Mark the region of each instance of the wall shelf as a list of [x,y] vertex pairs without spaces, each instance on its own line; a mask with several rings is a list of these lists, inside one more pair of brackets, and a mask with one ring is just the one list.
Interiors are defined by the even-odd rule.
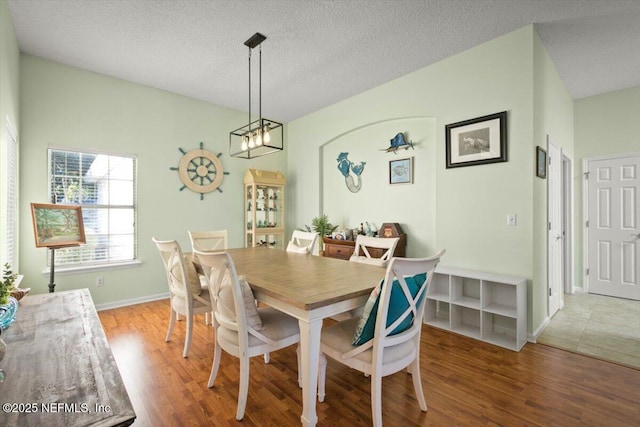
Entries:
[[438,265],[427,294],[424,322],[429,325],[457,333],[516,351],[519,351],[526,342],[527,324],[526,278],[461,269]]

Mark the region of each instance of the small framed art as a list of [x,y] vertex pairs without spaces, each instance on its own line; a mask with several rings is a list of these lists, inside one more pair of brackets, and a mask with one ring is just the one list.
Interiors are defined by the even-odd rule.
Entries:
[[34,230],[36,247],[56,247],[77,246],[86,242],[81,207],[76,205],[65,205],[51,204],[31,203],[32,218]]
[[450,168],[484,164],[507,161],[507,129],[506,125],[507,111],[446,125],[446,168]]
[[413,184],[413,156],[408,158],[393,160],[389,161],[389,184]]
[[536,151],[536,176],[543,179],[546,179],[547,171],[547,154],[546,150],[539,146],[537,146]]

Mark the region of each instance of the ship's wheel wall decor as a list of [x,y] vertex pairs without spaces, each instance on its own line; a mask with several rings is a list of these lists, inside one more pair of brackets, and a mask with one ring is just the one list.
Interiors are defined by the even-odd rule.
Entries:
[[179,177],[184,185],[178,190],[182,191],[186,188],[200,194],[200,200],[203,200],[205,194],[216,190],[222,192],[220,187],[224,175],[230,174],[224,171],[222,164],[219,158],[223,153],[215,154],[203,148],[203,143],[200,141],[200,148],[192,150],[187,152],[181,148],[177,148],[183,155],[179,163],[178,167],[170,167],[171,170],[178,171]]

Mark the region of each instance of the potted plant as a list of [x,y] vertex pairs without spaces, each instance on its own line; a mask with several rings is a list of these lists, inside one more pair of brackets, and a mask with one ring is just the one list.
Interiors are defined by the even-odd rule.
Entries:
[[11,267],[7,262],[4,266],[2,278],[0,282],[0,329],[5,330],[15,319],[15,317],[18,306],[18,300],[10,295],[15,286],[18,275],[11,271]]
[[324,244],[322,238],[325,236],[329,235],[339,227],[330,223],[327,214],[322,215],[312,219],[311,227],[305,224],[306,231],[310,231],[318,233],[320,237],[319,246],[320,253],[322,253]]
[[18,276],[17,274],[12,272],[10,264],[6,263],[4,266],[4,269],[2,279],[0,282],[0,305],[4,305],[8,304],[11,292],[14,288],[15,283]]

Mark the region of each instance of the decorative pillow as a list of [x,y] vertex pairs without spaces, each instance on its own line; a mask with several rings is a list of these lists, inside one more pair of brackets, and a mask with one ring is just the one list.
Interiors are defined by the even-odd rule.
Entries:
[[[184,259],[185,270],[187,281],[186,286],[188,286],[191,291],[192,295],[201,295],[201,285],[199,277],[192,262],[190,257],[187,255],[183,255]],[[180,268],[178,259],[176,258],[171,270],[173,275],[179,278],[180,276],[179,270]],[[176,286],[175,290],[178,294],[183,295],[184,294],[180,286]]]
[[[255,299],[251,289],[246,280],[243,276],[239,276],[239,281],[246,317],[247,325],[256,330],[263,330],[264,328],[255,303]],[[227,317],[235,319],[236,317],[232,286],[228,275],[225,275],[218,296],[218,309]]]
[[[384,280],[383,278],[378,285],[372,291],[365,305],[353,338],[353,346],[361,345],[373,339],[379,301],[381,287]],[[403,292],[400,284],[398,280],[394,280],[392,284],[387,321],[387,327],[394,323],[404,312],[410,306]],[[426,273],[421,273],[414,276],[405,276],[404,278],[411,294],[414,298],[426,281]],[[414,317],[411,315],[406,318],[392,331],[390,335],[394,335],[402,332],[410,327]],[[421,297],[424,298],[424,292]]]

